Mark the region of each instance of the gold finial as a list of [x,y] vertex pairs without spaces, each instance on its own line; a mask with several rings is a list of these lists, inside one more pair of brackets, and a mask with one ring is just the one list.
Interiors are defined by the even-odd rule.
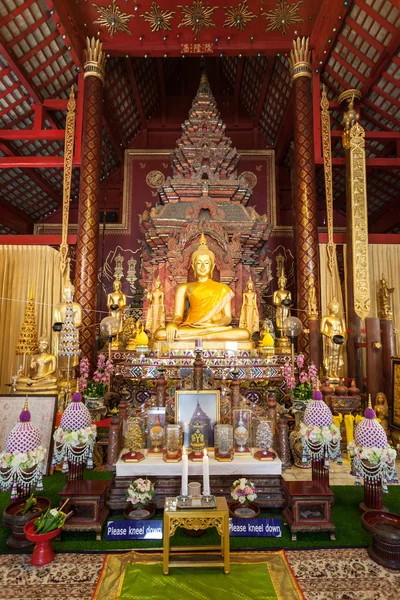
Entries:
[[368,406],[366,407],[371,408],[372,408],[371,395],[370,393],[368,396]]
[[289,60],[292,74],[292,81],[299,77],[305,76],[311,78],[312,78],[312,68],[310,58],[311,53],[309,49],[309,38],[304,37],[302,38],[299,37],[295,40],[293,40],[293,48],[290,54]]
[[315,388],[318,392],[320,389],[320,382],[318,377],[316,380]]
[[23,409],[23,411],[27,411],[29,410],[28,405],[28,394],[26,394],[26,397]]
[[200,245],[204,245],[207,246],[207,242],[203,231],[201,232],[200,241]]
[[30,288],[30,290],[28,300],[32,300],[34,299],[33,290],[33,284]]
[[106,54],[102,50],[102,43],[94,37],[91,40],[88,36],[86,39],[86,45],[85,54],[86,60],[84,66],[84,79],[88,76],[94,76],[100,78],[104,84],[105,72]]

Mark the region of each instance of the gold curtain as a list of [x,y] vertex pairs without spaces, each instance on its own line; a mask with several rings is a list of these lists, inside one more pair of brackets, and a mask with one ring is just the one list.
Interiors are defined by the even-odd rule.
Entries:
[[[371,302],[371,309],[370,316],[379,317],[378,310],[379,306],[378,299],[378,295],[380,280],[384,274],[389,288],[395,288],[391,297],[391,301],[393,312],[393,323],[395,328],[400,327],[400,245],[396,244],[369,244],[369,251],[370,280]],[[399,347],[400,339],[400,333],[395,334],[396,352]]]
[[46,334],[49,339],[51,348],[52,337],[53,309],[54,305],[61,301],[62,283],[59,252],[47,246],[0,245],[0,284],[1,288],[0,305],[0,385],[1,393],[8,393],[11,389],[5,385],[11,381],[11,376],[16,374],[23,357],[15,355],[15,349],[18,339],[25,312],[27,298],[32,286],[36,310],[36,319],[39,337]]
[[[335,296],[340,306],[339,316],[346,319],[346,316],[344,306],[345,306],[340,279],[336,253],[335,251],[332,275],[329,269],[328,263],[327,244],[319,244],[319,262],[320,266],[321,312],[320,318],[328,314],[328,304]],[[342,373],[342,375],[347,376],[347,357],[345,351],[343,355],[344,363]]]

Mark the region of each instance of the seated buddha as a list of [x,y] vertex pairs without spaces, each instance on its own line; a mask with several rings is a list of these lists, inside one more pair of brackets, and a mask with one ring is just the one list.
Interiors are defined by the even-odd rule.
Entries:
[[39,339],[39,353],[32,357],[30,368],[30,373],[28,377],[23,376],[18,378],[16,388],[18,393],[26,393],[28,392],[32,394],[37,393],[57,394],[56,357],[48,352],[49,344],[48,338],[44,336]]
[[[202,232],[198,249],[192,254],[191,265],[197,281],[182,284],[178,286],[175,296],[174,317],[165,328],[160,328],[155,332],[154,340],[165,340],[169,343],[176,341],[194,341],[198,337],[206,340],[229,341],[250,341],[250,333],[246,328],[233,328],[230,324],[232,319],[231,300],[234,295],[231,289],[226,285],[213,280],[212,276],[215,265],[215,255],[207,246],[205,237]],[[185,321],[184,317],[186,301],[190,304]]]

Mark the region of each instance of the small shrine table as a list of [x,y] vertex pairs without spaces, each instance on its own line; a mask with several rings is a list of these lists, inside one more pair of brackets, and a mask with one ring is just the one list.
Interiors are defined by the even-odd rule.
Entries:
[[328,486],[321,482],[303,481],[284,481],[284,490],[286,498],[286,507],[283,512],[284,517],[288,524],[292,535],[292,541],[297,541],[297,532],[329,532],[331,540],[335,540],[336,527],[331,521],[331,510],[334,500],[334,495]]
[[62,502],[69,498],[69,502],[63,510],[66,512],[73,511],[73,515],[65,522],[63,529],[67,531],[96,531],[96,540],[100,540],[103,525],[110,511],[105,506],[110,483],[109,481],[93,480],[88,481],[80,480],[72,480],[66,484],[59,494]]
[[[216,497],[216,508],[201,508],[183,509],[177,508],[176,498],[169,497],[165,499],[163,530],[163,572],[167,576],[170,567],[223,567],[225,575],[230,573],[230,551],[229,528],[229,514],[228,507],[225,497]],[[178,526],[190,530],[205,530],[214,526],[221,537],[221,545],[184,547],[170,547],[170,539],[175,533]],[[214,553],[223,556],[211,561],[212,556],[197,555],[195,559],[185,560],[170,560],[170,552],[186,552],[191,550],[204,551],[214,551]]]

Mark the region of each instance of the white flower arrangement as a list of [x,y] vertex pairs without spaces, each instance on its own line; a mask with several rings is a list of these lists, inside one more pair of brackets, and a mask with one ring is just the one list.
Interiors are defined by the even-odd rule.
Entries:
[[347,449],[351,458],[356,457],[360,459],[368,462],[373,465],[381,463],[394,464],[397,454],[395,449],[388,445],[384,448],[369,447],[361,446],[356,445],[354,440],[348,444]]
[[73,431],[64,429],[60,427],[54,433],[53,438],[55,443],[54,445],[52,466],[54,467],[59,464],[63,463],[62,473],[69,473],[69,463],[76,465],[86,463],[86,468],[90,469],[93,468],[93,452],[97,431],[96,424],[91,424],[90,426]]
[[341,436],[340,431],[338,427],[334,425],[321,427],[313,425],[309,426],[305,425],[305,423],[300,423],[300,433],[302,437],[309,441],[313,444],[320,444],[326,442],[331,442],[335,443],[341,440]]
[[148,479],[138,478],[130,483],[129,487],[128,487],[126,499],[136,508],[142,507],[146,505],[151,501],[155,494],[154,484]]
[[39,463],[43,462],[47,452],[47,450],[41,446],[39,446],[33,450],[26,453],[22,452],[11,453],[5,451],[0,454],[0,469],[17,468],[24,470],[34,467]]
[[95,440],[97,432],[96,425],[92,424],[89,426],[75,431],[65,430],[60,427],[55,432],[53,437],[55,442],[61,444],[66,444],[77,447],[85,445]]
[[347,447],[351,460],[351,475],[355,476],[355,485],[361,485],[361,479],[365,482],[376,484],[380,483],[384,493],[388,493],[387,483],[398,483],[395,460],[397,453],[395,449],[388,445],[383,448],[359,446],[353,440]]
[[324,459],[324,468],[329,470],[329,460],[338,462],[338,464],[342,464],[340,445],[341,436],[339,428],[333,424],[329,426],[319,426],[313,425],[307,426],[304,422],[300,424],[300,433],[302,437],[302,445],[303,449],[302,464],[305,466],[309,465],[311,460],[316,461]]
[[254,501],[257,497],[256,490],[254,483],[249,480],[245,478],[241,478],[235,481],[234,481],[231,487],[231,496],[233,500],[237,501],[241,504],[249,503]]

